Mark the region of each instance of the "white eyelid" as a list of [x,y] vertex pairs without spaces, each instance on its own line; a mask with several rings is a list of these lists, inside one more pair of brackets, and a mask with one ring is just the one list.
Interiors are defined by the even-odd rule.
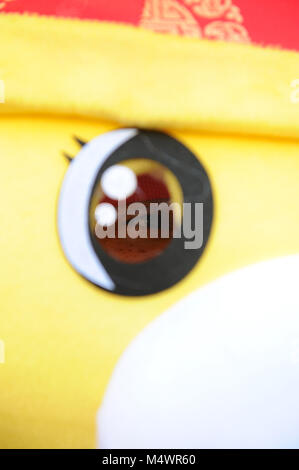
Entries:
[[85,145],[71,163],[63,182],[59,198],[58,211],[58,228],[60,240],[65,254],[70,263],[80,274],[93,283],[109,290],[114,290],[115,286],[114,283],[107,272],[101,264],[95,252],[90,239],[89,228],[89,204],[95,180],[101,167],[110,154],[114,151],[121,145],[132,138],[138,133],[138,129],[119,129],[121,130],[112,131],[95,138]]

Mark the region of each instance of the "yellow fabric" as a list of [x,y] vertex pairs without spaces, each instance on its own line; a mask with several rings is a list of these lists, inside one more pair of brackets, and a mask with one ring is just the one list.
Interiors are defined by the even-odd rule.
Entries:
[[73,114],[114,120],[122,124],[161,128],[170,127],[175,128],[285,136],[299,138],[298,108],[291,103],[291,82],[299,76],[299,54],[230,43],[212,42],[160,34],[127,26],[85,21],[60,19],[32,16],[0,15],[1,46],[0,63],[0,73],[6,84],[6,105],[0,107],[0,112],[32,112]]
[[[200,286],[228,272],[256,261],[299,252],[299,157],[299,107],[289,104],[289,81],[299,75],[297,54],[160,36],[126,27],[50,19],[8,17],[0,16],[0,29],[2,37],[1,71],[6,87],[6,104],[0,106],[0,149],[1,161],[0,184],[1,255],[0,272],[0,338],[5,344],[5,363],[0,365],[0,447],[93,447],[95,443],[95,415],[116,362],[128,344],[143,327],[177,301]],[[123,124],[150,125],[164,129],[182,141],[197,155],[209,173],[215,198],[215,214],[211,238],[203,257],[191,273],[177,285],[159,294],[140,298],[125,298],[102,291],[81,278],[66,261],[59,242],[56,227],[57,199],[68,164],[61,152],[76,154],[78,147],[72,138],[75,134],[85,141]],[[246,137],[249,132],[274,135],[270,137]],[[236,74],[235,61],[240,52],[240,75]],[[245,135],[221,134],[216,131],[241,132]],[[287,135],[293,139],[275,138],[274,134]],[[114,117],[115,123],[105,122],[106,117]]]

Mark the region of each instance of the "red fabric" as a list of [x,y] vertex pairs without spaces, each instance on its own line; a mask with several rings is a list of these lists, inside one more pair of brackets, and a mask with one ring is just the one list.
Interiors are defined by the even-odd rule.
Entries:
[[137,25],[139,21],[145,0],[10,0],[4,7],[3,12],[37,13],[44,15],[73,18],[88,19],[95,19],[105,21],[125,22]]
[[251,36],[253,42],[263,45],[277,45],[287,49],[299,50],[299,0],[236,0],[235,3],[239,6],[244,18],[244,23]]
[[[200,29],[204,28],[208,22],[216,20],[223,23],[231,21],[226,13],[220,18],[216,17],[212,18],[196,13],[206,5],[208,9],[221,9],[221,5],[229,4],[239,8],[242,18],[241,26],[245,28],[248,33],[251,42],[263,45],[272,45],[284,48],[299,50],[299,0],[146,0],[153,6],[153,30],[157,22],[157,18],[167,23],[167,19],[172,23],[174,17],[183,23],[189,14],[189,20],[197,22]],[[103,20],[128,23],[136,25],[142,24],[142,16],[145,0],[2,0],[1,13],[9,12],[32,13],[62,17]],[[179,34],[190,34],[190,23],[187,28],[178,27],[174,30]],[[169,31],[162,24],[162,30]]]

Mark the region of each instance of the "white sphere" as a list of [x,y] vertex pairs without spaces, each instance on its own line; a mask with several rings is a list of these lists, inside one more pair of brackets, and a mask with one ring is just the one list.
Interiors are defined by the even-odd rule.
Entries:
[[122,200],[127,198],[133,194],[136,190],[137,186],[137,179],[135,173],[129,168],[125,166],[121,165],[114,165],[105,170],[101,178],[101,186],[105,194],[112,199],[117,200]]
[[299,271],[299,255],[270,261],[251,266],[225,276],[193,293],[179,302],[158,318],[136,337],[120,359],[113,374],[97,417],[99,448],[299,448],[299,297],[298,293]]
[[117,212],[115,208],[112,204],[108,203],[101,203],[96,206],[95,211],[95,218],[97,223],[102,226],[109,226],[115,223],[115,222],[117,218]]

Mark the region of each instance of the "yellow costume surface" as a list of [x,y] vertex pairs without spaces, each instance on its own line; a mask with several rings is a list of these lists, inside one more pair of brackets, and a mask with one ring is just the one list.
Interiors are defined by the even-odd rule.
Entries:
[[[96,446],[96,416],[115,365],[131,341],[153,320],[190,293],[235,270],[257,262],[299,253],[299,105],[291,101],[291,82],[299,77],[299,53],[280,50],[162,35],[123,25],[32,16],[2,15],[0,19],[1,42],[0,77],[5,87],[5,102],[0,104],[1,206],[0,338],[6,356],[0,365],[0,448],[91,448]],[[78,275],[65,258],[57,231],[58,201],[62,183],[70,165],[62,153],[75,157],[80,150],[74,136],[87,142],[109,131],[125,127],[152,129],[165,132],[183,144],[198,158],[208,174],[213,192],[214,210],[211,234],[203,254],[192,270],[172,287],[148,296],[122,296],[100,289]]]

